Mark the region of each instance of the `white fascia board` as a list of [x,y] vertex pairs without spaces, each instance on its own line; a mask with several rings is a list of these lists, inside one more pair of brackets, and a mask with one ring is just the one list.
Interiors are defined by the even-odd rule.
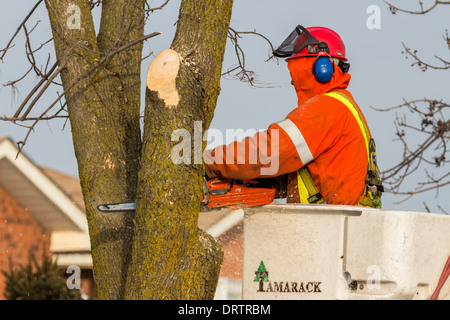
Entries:
[[57,253],[53,255],[53,262],[56,262],[57,265],[61,267],[73,266],[74,265],[83,268],[91,269],[93,265],[92,255],[89,253]]

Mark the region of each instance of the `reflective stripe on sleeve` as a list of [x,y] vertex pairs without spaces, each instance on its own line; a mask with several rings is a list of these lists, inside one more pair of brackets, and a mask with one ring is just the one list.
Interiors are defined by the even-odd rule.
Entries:
[[284,131],[285,131],[295,145],[296,149],[301,160],[304,166],[313,160],[314,160],[313,156],[302,134],[296,125],[289,119],[286,119],[282,121],[275,124],[279,125]]

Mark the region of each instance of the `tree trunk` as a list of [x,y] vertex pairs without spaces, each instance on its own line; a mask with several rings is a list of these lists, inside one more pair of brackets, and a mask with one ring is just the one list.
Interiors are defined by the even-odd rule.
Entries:
[[[200,135],[200,147],[194,148],[194,122],[201,123],[201,128],[204,133],[211,122],[219,93],[222,65],[233,1],[229,0],[216,0],[206,1],[184,0],[181,4],[177,30],[171,49],[163,51],[150,65],[147,83],[144,139],[136,202],[137,207],[132,259],[128,276],[126,299],[213,299],[217,283],[223,256],[220,246],[215,239],[197,227],[204,172],[201,155],[205,145]],[[190,163],[175,164],[171,155],[174,147],[180,141],[172,141],[172,135],[176,129],[183,129],[190,133],[191,152],[194,156]]]
[[[59,67],[64,67],[61,75],[72,131],[73,141],[86,208],[91,244],[95,279],[100,299],[210,299],[214,297],[222,259],[222,251],[216,240],[197,227],[204,169],[202,163],[175,165],[170,156],[176,142],[171,141],[173,131],[180,128],[187,129],[194,138],[194,121],[201,121],[203,132],[210,126],[220,88],[220,77],[233,0],[196,1],[182,0],[176,35],[170,50],[163,51],[159,66],[156,58],[152,66],[156,75],[170,65],[173,75],[150,83],[146,93],[145,127],[141,146],[139,119],[140,109],[140,67],[142,43],[116,54],[100,65],[100,61],[123,45],[143,36],[145,0],[102,0],[102,13],[99,33],[96,37],[88,0],[46,0]],[[100,204],[134,200],[137,205],[136,213],[101,213],[96,208]],[[69,27],[68,22],[73,6],[79,9],[80,27],[76,28]],[[206,145],[201,139],[201,147],[194,149],[197,158]]]
[[[88,1],[76,0],[47,0],[46,4],[50,19],[58,63],[65,66],[61,76],[64,89],[68,90],[72,84],[77,83],[65,95],[71,124],[74,148],[78,164],[79,175],[85,203],[90,235],[94,273],[99,295],[103,299],[120,299],[123,295],[132,242],[132,213],[102,213],[96,210],[98,204],[134,200],[135,196],[141,145],[139,121],[140,105],[140,67],[142,44],[118,54],[101,66],[94,68],[89,76],[82,79],[79,78],[88,71],[106,54],[124,43],[137,38],[143,34],[143,17],[144,0],[131,4],[125,0],[103,2],[100,31],[97,40]],[[75,4],[79,9],[80,28],[69,28],[68,19],[72,13],[67,9]]]

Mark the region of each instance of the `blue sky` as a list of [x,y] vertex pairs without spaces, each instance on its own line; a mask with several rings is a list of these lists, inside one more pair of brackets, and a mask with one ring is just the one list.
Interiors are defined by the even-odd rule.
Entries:
[[[411,67],[412,59],[404,59],[402,42],[414,49],[427,61],[438,63],[434,55],[440,55],[448,59],[448,48],[442,37],[448,27],[450,6],[442,6],[424,16],[399,13],[392,15],[382,0],[325,0],[307,1],[281,0],[277,1],[259,0],[235,1],[231,23],[231,27],[239,31],[250,31],[255,30],[269,38],[275,46],[282,42],[296,25],[311,26],[325,26],[336,30],[345,42],[350,63],[352,79],[349,89],[363,110],[377,144],[378,162],[383,171],[399,161],[402,155],[401,143],[395,141],[394,112],[385,113],[377,112],[369,107],[385,108],[400,104],[406,99],[437,98],[450,101],[449,72],[430,70],[423,72],[418,67]],[[282,120],[297,103],[286,64],[283,60],[264,62],[268,57],[269,49],[267,43],[260,38],[250,35],[241,39],[241,44],[245,52],[248,69],[255,71],[260,87],[252,87],[236,80],[222,79],[220,96],[211,127],[224,131],[228,129],[265,129],[272,123]],[[63,120],[39,123],[23,151],[37,164],[77,176],[77,167],[71,139],[70,124],[65,125]],[[146,26],[146,32],[163,31],[162,35],[151,39],[145,46],[146,53],[153,51],[155,55],[170,46],[174,34],[180,0],[171,0],[164,10],[155,12]],[[14,1],[0,0],[0,47],[4,47],[35,1],[28,0]],[[28,68],[24,52],[24,38],[22,32],[15,42],[16,46],[6,55],[4,63],[0,63],[0,83],[4,84],[21,76]],[[439,212],[434,204],[440,202],[445,207],[446,187],[436,200],[434,191],[399,204],[395,203],[404,198],[386,193],[383,197],[383,209],[424,211],[423,201],[427,201],[432,212]],[[10,87],[0,86],[0,115],[11,115],[24,98],[36,79],[32,79],[17,86],[18,91],[13,92]],[[34,48],[52,37],[45,8],[41,5],[27,26],[30,30],[36,22],[40,21],[32,35]],[[24,139],[27,129],[0,121],[0,136],[10,136],[15,142]],[[380,29],[368,29],[367,20],[372,16],[366,11],[371,4],[380,7]],[[229,41],[223,70],[237,63]],[[395,4],[411,9],[419,8],[416,1],[391,1]],[[54,90],[45,95],[40,107],[51,103],[56,95]],[[143,79],[145,80],[148,67],[153,57],[143,61]],[[45,62],[48,51],[54,56],[51,42],[41,60]],[[405,187],[412,189],[418,181],[408,181]],[[163,1],[151,1],[151,6],[159,6]],[[431,1],[424,1],[425,8]],[[146,85],[144,80],[142,93]]]

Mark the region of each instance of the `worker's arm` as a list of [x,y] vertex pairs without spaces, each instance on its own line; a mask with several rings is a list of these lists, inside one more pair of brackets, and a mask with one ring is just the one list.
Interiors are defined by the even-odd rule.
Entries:
[[211,178],[218,176],[228,178],[247,180],[258,178],[279,176],[296,170],[304,165],[299,156],[297,149],[283,125],[290,120],[285,120],[277,124],[273,124],[265,131],[259,132],[252,137],[248,137],[239,142],[234,142],[227,145],[220,146],[205,152],[206,174]]

